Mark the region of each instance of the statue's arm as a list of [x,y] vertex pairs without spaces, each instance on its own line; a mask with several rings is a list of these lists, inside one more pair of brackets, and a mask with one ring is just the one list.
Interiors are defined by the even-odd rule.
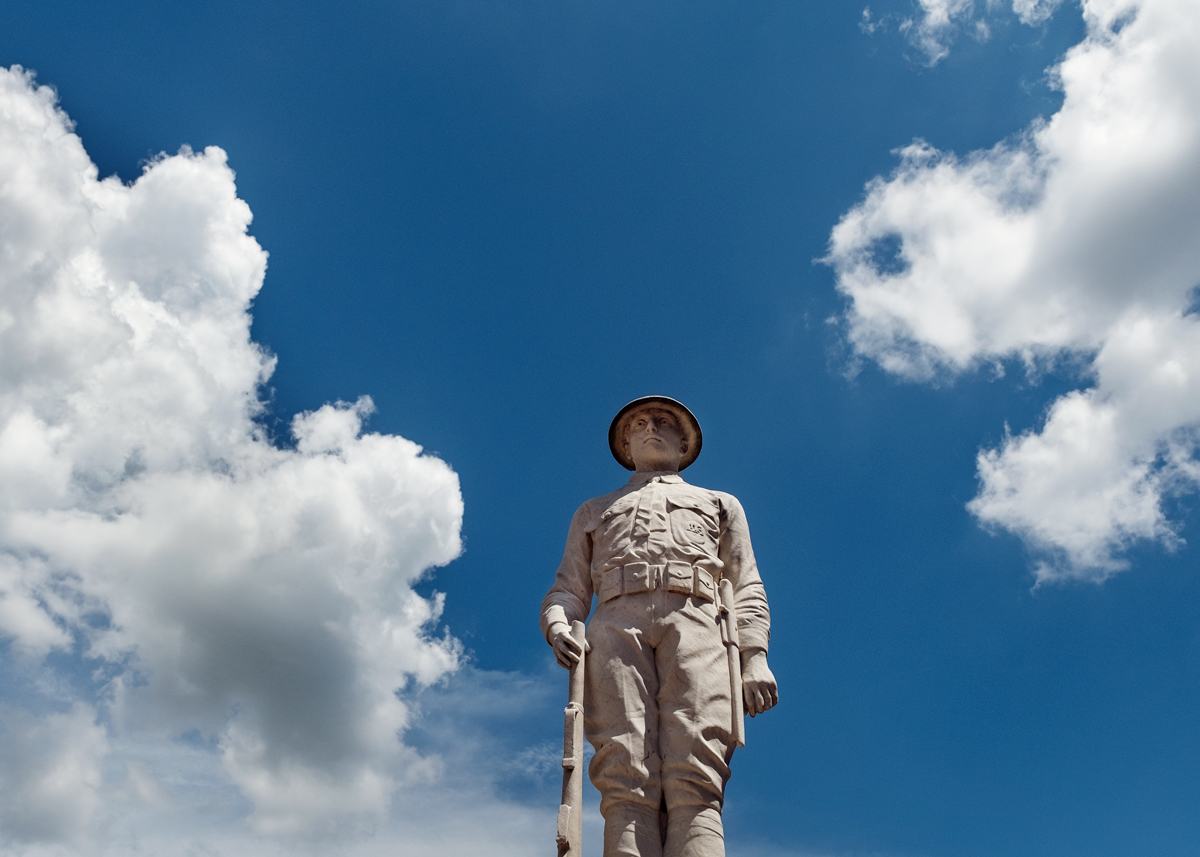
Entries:
[[571,621],[586,621],[593,595],[591,576],[591,539],[587,526],[592,516],[586,502],[574,515],[569,530],[563,558],[557,571],[554,584],[543,600],[541,614],[541,629],[548,642],[554,648],[556,659],[566,668],[583,653],[570,634]]
[[770,636],[770,611],[751,545],[748,523],[740,502],[730,495],[721,495],[721,538],[719,556],[723,563],[723,574],[733,585],[738,624],[745,710],[752,716],[770,709],[778,702],[777,683],[767,663],[767,654]]

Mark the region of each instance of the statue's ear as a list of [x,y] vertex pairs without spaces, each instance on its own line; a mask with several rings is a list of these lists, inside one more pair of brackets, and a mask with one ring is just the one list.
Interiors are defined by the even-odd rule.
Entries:
[[681,453],[686,455],[688,451],[689,447],[688,441],[685,437],[681,442],[681,450],[680,448]]

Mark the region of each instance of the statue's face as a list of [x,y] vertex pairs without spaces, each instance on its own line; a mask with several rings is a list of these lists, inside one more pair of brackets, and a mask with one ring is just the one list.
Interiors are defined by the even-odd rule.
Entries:
[[631,417],[625,446],[638,471],[663,470],[678,470],[682,456],[686,450],[686,444],[682,430],[675,415],[664,409],[649,407],[636,411]]

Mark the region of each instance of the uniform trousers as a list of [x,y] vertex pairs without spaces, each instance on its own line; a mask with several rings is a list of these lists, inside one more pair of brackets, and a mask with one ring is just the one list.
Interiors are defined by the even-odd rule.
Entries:
[[601,796],[601,813],[605,820],[604,857],[725,857],[721,812],[732,752],[730,686],[728,664],[715,604],[694,596],[658,589],[623,595],[600,604],[586,631],[590,649],[585,677],[585,732],[596,751],[588,771]]

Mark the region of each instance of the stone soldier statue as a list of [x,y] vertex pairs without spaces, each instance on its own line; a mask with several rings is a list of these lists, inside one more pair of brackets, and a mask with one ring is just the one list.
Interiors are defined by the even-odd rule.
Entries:
[[721,812],[735,741],[731,728],[730,666],[718,619],[718,583],[724,578],[732,583],[740,641],[744,709],[753,716],[777,704],[777,686],[766,661],[770,615],[741,504],[731,495],[689,485],[678,474],[700,454],[702,435],[697,419],[681,402],[652,395],[627,404],[610,425],[609,445],[617,461],[634,473],[626,486],[584,503],[573,516],[557,578],[542,604],[541,627],[564,668],[580,658],[583,650],[570,634],[570,622],[587,618],[594,594],[599,603],[585,633],[589,648],[585,675],[584,730],[595,751],[588,773],[603,798],[604,857],[724,857]]

